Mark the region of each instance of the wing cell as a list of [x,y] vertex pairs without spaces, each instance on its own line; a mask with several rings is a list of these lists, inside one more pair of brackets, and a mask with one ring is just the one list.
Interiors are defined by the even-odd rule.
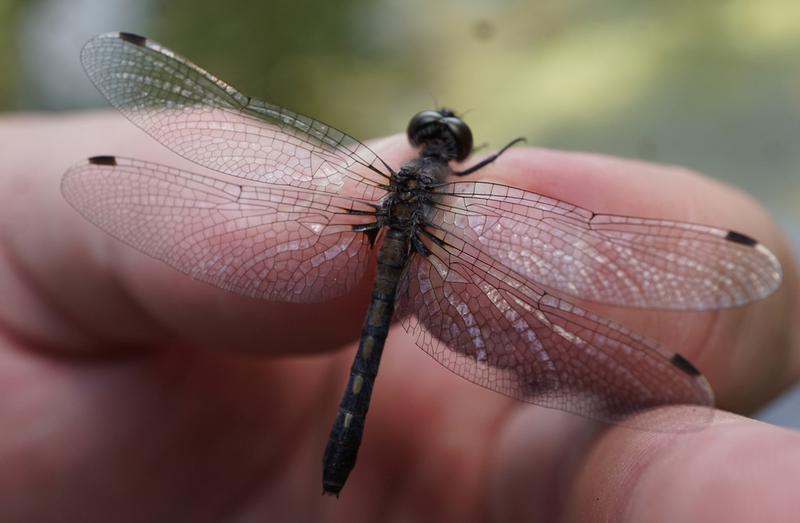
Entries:
[[[713,415],[713,394],[706,379],[679,354],[669,352],[659,345],[536,287],[471,245],[446,236],[442,245],[430,242],[431,256],[416,256],[405,276],[399,297],[398,312],[404,316],[403,325],[423,350],[454,373],[491,390],[548,408],[555,408],[598,420],[654,430],[678,431],[695,429],[705,425]],[[672,416],[662,407],[676,404],[694,405],[691,415]],[[631,417],[644,412],[659,413],[654,417]]]
[[700,310],[739,306],[769,295],[780,285],[782,274],[778,259],[763,245],[740,233],[708,226],[674,221],[601,214],[558,200],[534,193],[498,184],[483,182],[453,182],[440,188],[441,200],[435,207],[431,220],[434,225],[480,248],[484,253],[518,274],[539,284],[572,296],[600,303],[629,307],[688,310]]
[[374,201],[383,194],[391,170],[365,145],[344,133],[316,120],[246,95],[175,53],[145,38],[125,33],[109,33],[94,37],[82,48],[81,61],[90,79],[110,103],[134,123],[174,152],[200,165],[225,174],[260,182],[350,196]]
[[203,175],[148,162],[111,156],[100,156],[72,167],[63,178],[62,191],[67,201],[90,221],[124,242],[198,279],[246,296],[294,302],[316,302],[342,295],[355,286],[363,276],[369,259],[370,246],[364,234],[353,232],[352,225],[371,221],[368,214],[349,214],[351,210],[369,212],[375,209],[357,200],[318,192],[273,186]]

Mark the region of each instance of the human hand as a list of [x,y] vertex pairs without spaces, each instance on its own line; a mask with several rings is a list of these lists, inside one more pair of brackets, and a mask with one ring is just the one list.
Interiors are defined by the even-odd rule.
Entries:
[[[793,481],[800,469],[800,435],[720,411],[706,430],[682,434],[637,431],[615,426],[601,429],[582,418],[517,402],[472,385],[436,365],[397,327],[390,333],[357,466],[339,501],[320,496],[321,456],[348,371],[369,295],[370,277],[348,297],[309,306],[244,299],[193,280],[109,237],[85,221],[61,199],[58,189],[63,170],[85,157],[112,153],[192,168],[115,114],[84,114],[70,117],[10,118],[0,122],[3,165],[0,175],[0,276],[4,297],[0,305],[0,422],[4,428],[0,441],[0,519],[4,521],[291,521],[408,519],[426,521],[536,520],[553,521],[622,520],[788,520],[795,512]],[[774,225],[751,200],[725,186],[682,170],[592,156],[516,147],[477,175],[539,192],[596,210],[705,223],[739,230],[762,241],[780,257],[786,275],[781,289],[765,300],[739,309],[711,312],[672,313],[612,310],[614,319],[687,356],[708,376],[722,408],[749,413],[800,375],[796,267]],[[376,144],[377,153],[396,165],[413,154],[401,136]]]

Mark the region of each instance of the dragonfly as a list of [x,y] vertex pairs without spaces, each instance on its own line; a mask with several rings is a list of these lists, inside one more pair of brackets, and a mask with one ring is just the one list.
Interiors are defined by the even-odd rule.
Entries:
[[[468,159],[473,151],[472,132],[464,120],[448,109],[424,110],[411,118],[406,134],[419,155],[395,169],[360,141],[320,121],[246,95],[172,51],[142,36],[120,32],[98,35],[85,44],[80,57],[86,73],[105,98],[127,118],[170,150],[204,168],[203,174],[136,159],[107,155],[93,157],[70,168],[63,177],[62,194],[84,217],[123,242],[199,280],[242,295],[269,300],[302,303],[330,300],[353,289],[376,262],[372,293],[350,375],[323,456],[323,492],[338,496],[356,462],[378,368],[391,322],[396,316],[418,346],[450,371],[474,383],[513,398],[597,420],[650,430],[679,431],[703,426],[713,414],[713,390],[698,369],[682,355],[574,303],[579,300],[622,307],[688,311],[738,307],[767,296],[779,287],[783,274],[778,260],[765,246],[746,234],[706,225],[595,212],[552,197],[468,176],[500,158],[508,146],[459,172],[452,166]],[[638,416],[685,404],[700,416]]]

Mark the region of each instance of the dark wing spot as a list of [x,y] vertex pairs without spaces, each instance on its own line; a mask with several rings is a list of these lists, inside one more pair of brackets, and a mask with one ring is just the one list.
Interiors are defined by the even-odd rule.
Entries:
[[131,33],[125,32],[120,32],[118,37],[122,40],[126,41],[135,45],[144,46],[147,40],[145,37]]
[[116,166],[117,164],[115,156],[106,155],[101,156],[96,156],[92,157],[88,160],[90,164],[99,165],[105,165]]
[[678,368],[686,373],[691,376],[700,376],[701,374],[699,370],[686,359],[676,352],[671,359],[671,362]]
[[729,231],[725,238],[727,240],[744,245],[753,246],[759,243],[754,239],[744,234],[733,231]]

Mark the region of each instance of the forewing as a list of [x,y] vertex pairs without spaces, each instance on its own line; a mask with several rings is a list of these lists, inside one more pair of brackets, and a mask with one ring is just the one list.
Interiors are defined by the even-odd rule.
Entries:
[[366,146],[353,138],[325,124],[281,107],[249,97],[180,56],[150,40],[127,33],[109,33],[94,37],[82,49],[81,60],[88,76],[106,98],[130,120],[173,151],[196,163],[225,174],[268,183],[375,200],[384,192],[378,185],[387,182],[388,167]]
[[537,283],[570,295],[596,302],[629,307],[697,310],[738,306],[767,296],[779,286],[782,277],[780,264],[772,253],[760,243],[740,233],[701,225],[663,220],[599,214],[556,199],[498,184],[483,182],[453,182],[440,188],[441,198],[431,219],[435,225],[473,245],[511,270]]
[[363,234],[351,232],[351,224],[368,222],[367,215],[351,215],[350,210],[371,211],[370,207],[355,200],[324,193],[258,184],[250,182],[240,183],[137,160],[106,156],[92,158],[69,169],[62,180],[62,191],[67,201],[90,221],[126,243],[198,279],[246,296],[295,302],[321,301],[341,295],[355,286],[363,275],[369,258],[369,246]]
[[[415,337],[417,344],[449,370],[479,385],[512,397],[546,407],[559,409],[599,420],[654,430],[691,430],[706,424],[713,414],[713,396],[707,381],[688,361],[648,340],[523,281],[519,276],[470,245],[446,236],[444,245],[430,244],[431,256],[415,256],[405,276],[399,293],[398,310],[406,330]],[[690,415],[671,416],[669,409],[654,409],[673,404],[697,405]],[[654,416],[629,417],[649,410]]]

